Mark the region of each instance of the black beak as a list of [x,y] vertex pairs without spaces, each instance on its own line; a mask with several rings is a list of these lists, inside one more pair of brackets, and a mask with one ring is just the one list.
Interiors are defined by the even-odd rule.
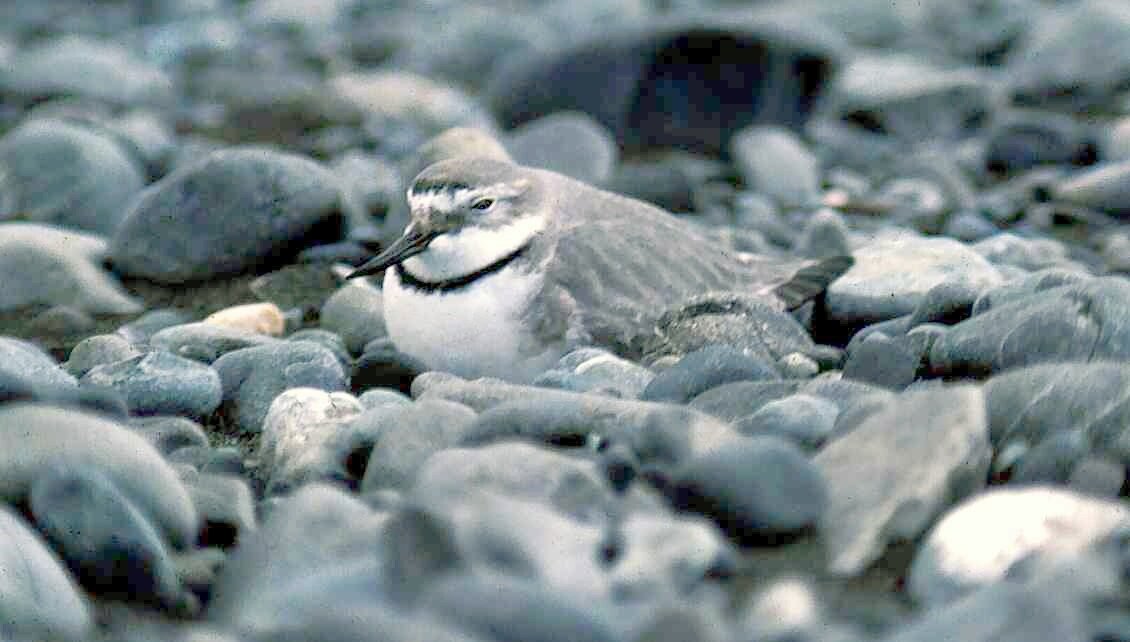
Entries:
[[427,247],[440,233],[432,231],[421,232],[414,228],[411,228],[391,245],[377,256],[348,274],[347,279],[374,274],[384,270],[424,251]]

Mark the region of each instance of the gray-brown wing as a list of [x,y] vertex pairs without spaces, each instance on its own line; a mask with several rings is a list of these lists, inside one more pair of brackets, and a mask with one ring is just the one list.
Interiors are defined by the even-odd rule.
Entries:
[[554,259],[548,262],[546,293],[548,299],[569,301],[572,306],[571,324],[589,341],[621,351],[627,350],[632,339],[650,328],[665,308],[697,294],[721,290],[766,293],[774,286],[785,282],[803,265],[794,261],[782,262],[760,257],[744,260],[722,249],[696,232],[691,226],[665,213],[643,212],[617,219],[603,218],[564,230],[556,243]]

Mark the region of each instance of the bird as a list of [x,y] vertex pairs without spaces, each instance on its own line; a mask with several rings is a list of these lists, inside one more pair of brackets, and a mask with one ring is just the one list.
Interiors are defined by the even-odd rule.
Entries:
[[792,310],[822,293],[829,283],[852,266],[851,256],[837,256],[817,261],[786,259],[730,251],[699,231],[694,225],[654,205],[595,187],[561,174],[491,157],[465,156],[438,161],[419,172],[406,192],[410,219],[401,236],[373,258],[348,274],[347,279],[383,273],[383,307],[389,338],[399,351],[421,361],[426,367],[468,378],[490,377],[527,384],[574,348],[596,346],[630,358],[634,340],[669,306],[709,291],[738,291],[765,296],[783,310]]

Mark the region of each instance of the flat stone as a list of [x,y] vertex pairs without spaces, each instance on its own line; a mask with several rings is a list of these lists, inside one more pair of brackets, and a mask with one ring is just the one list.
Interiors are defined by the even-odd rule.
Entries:
[[220,405],[222,392],[220,376],[213,368],[162,350],[155,350],[146,354],[92,368],[82,379],[82,383],[109,387],[123,395],[131,412],[140,415],[163,414],[183,415],[193,418],[207,417]]
[[273,303],[266,302],[234,306],[215,312],[204,319],[202,323],[231,328],[268,336],[279,337],[284,333],[286,322],[285,316],[280,308]]
[[985,485],[991,453],[983,392],[973,385],[905,392],[865,419],[857,428],[826,445],[812,460],[828,482],[828,507],[820,528],[829,554],[829,570],[837,575],[856,576],[881,556],[892,539],[911,539],[922,533],[953,499],[964,496]]

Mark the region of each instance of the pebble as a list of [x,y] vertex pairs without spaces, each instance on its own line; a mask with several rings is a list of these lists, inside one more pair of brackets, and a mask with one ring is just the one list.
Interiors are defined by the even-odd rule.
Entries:
[[523,442],[502,442],[473,448],[448,448],[437,451],[425,460],[416,472],[412,492],[414,496],[450,500],[489,491],[516,499],[539,503],[582,523],[598,523],[605,518],[615,501],[594,462]]
[[424,363],[412,356],[399,351],[387,336],[367,343],[361,355],[354,364],[350,376],[351,383],[355,391],[378,389],[390,389],[406,393],[410,391],[414,380],[420,374],[428,370]]
[[516,578],[467,574],[454,576],[439,581],[422,596],[422,607],[475,635],[488,636],[500,642],[522,642],[560,640],[585,640],[595,642],[615,642],[620,639],[615,633],[611,623],[589,605],[563,592],[550,589],[538,583]]
[[904,389],[914,381],[924,355],[909,350],[898,342],[887,338],[880,334],[876,334],[862,341],[853,349],[849,351],[848,358],[843,368],[843,377],[884,387],[896,391]]
[[128,424],[130,430],[142,436],[165,456],[180,448],[195,446],[200,447],[207,447],[209,443],[208,436],[201,425],[194,421],[183,417],[169,416],[132,417]]
[[337,334],[341,337],[350,353],[361,354],[367,344],[376,339],[387,336],[383,310],[383,297],[380,289],[357,283],[351,283],[341,287],[328,298],[321,309],[319,317],[321,327]]
[[775,364],[726,345],[711,345],[688,353],[674,365],[660,373],[649,383],[640,396],[641,400],[684,403],[711,388],[736,381],[753,380],[773,380],[779,378]]
[[730,152],[747,188],[768,196],[785,208],[806,208],[818,203],[820,198],[820,170],[817,158],[794,133],[782,127],[759,125],[745,128],[737,132],[730,141]]
[[10,403],[0,406],[0,443],[21,443],[21,449],[0,451],[0,498],[15,503],[25,499],[48,461],[61,466],[89,466],[100,471],[157,527],[166,541],[176,548],[183,548],[196,539],[198,519],[188,494],[174,471],[145,439],[112,420],[72,410],[39,404]]
[[921,604],[931,606],[950,602],[979,588],[1001,581],[1012,565],[1033,554],[1079,552],[1115,531],[1127,527],[1130,512],[1120,502],[1089,497],[1061,488],[1045,486],[1019,489],[997,489],[973,496],[947,512],[930,531],[911,565],[908,586],[911,596]]
[[217,546],[228,550],[256,529],[258,525],[255,510],[255,501],[249,483],[239,476],[213,473],[181,474],[202,522],[203,526],[199,542],[200,546]]
[[329,391],[345,390],[348,382],[344,369],[333,352],[316,343],[308,341],[286,341],[272,344],[245,348],[226,353],[213,363],[223,388],[223,400],[239,430],[244,433],[256,433],[262,430],[268,409],[275,397],[288,389],[306,387]]
[[308,236],[347,206],[339,181],[324,166],[300,156],[256,147],[234,147],[217,151],[190,165],[178,169],[141,191],[110,240],[110,255],[116,272],[168,284],[202,280],[239,273],[295,251],[305,243]]
[[827,311],[831,318],[842,323],[874,322],[912,313],[929,291],[942,283],[951,283],[955,286],[982,290],[1000,284],[1003,280],[997,269],[981,256],[965,245],[952,239],[915,237],[907,234],[875,241],[854,251],[855,264],[847,273],[832,283],[827,292]]
[[42,387],[55,390],[68,391],[74,390],[78,383],[75,377],[67,372],[39,347],[29,342],[13,337],[0,336],[0,373],[33,387]]
[[347,482],[358,476],[347,469],[348,458],[359,448],[371,443],[375,437],[349,425],[363,410],[361,404],[348,393],[300,387],[293,387],[273,396],[261,422],[261,437],[258,449],[260,473],[265,481],[268,494],[279,494],[297,489],[303,482],[321,480]]
[[829,569],[833,574],[850,576],[859,573],[882,555],[892,540],[909,540],[922,533],[955,497],[967,496],[984,485],[991,456],[984,395],[978,387],[968,385],[905,392],[862,420],[858,427],[826,445],[812,460],[826,481],[828,490],[827,510],[820,528],[829,554]]
[[376,437],[361,484],[361,493],[383,488],[405,489],[411,486],[417,472],[430,456],[439,451],[459,444],[465,430],[476,417],[475,412],[462,404],[441,400],[427,400],[409,404],[390,405],[367,410],[353,420],[353,430],[359,430]]
[[83,639],[93,628],[92,610],[85,595],[79,590],[74,579],[55,554],[46,544],[39,533],[12,508],[0,504],[0,531],[7,545],[0,547],[0,568],[6,569],[0,576],[0,589],[5,597],[0,606],[0,632],[15,639]]
[[9,194],[0,204],[0,219],[18,218],[104,235],[111,234],[121,219],[129,202],[146,184],[143,169],[114,138],[103,132],[64,120],[39,118],[29,120],[0,137],[0,188]]
[[823,515],[827,504],[828,489],[821,474],[795,445],[779,437],[760,436],[749,438],[740,444],[689,459],[675,474],[673,502],[680,510],[704,514],[714,519],[733,541],[742,545],[772,544],[777,538],[815,527]]
[[276,304],[268,303],[245,304],[231,307],[215,312],[204,319],[202,323],[240,330],[258,334],[276,337],[282,336],[286,326],[286,321],[282,311]]
[[156,414],[179,414],[194,418],[207,417],[221,404],[221,378],[213,367],[160,350],[154,350],[145,354],[91,368],[81,379],[81,383],[112,388],[123,396],[131,413],[143,415]]
[[[268,336],[245,330],[226,326],[195,322],[191,323],[177,323],[158,329],[149,337],[148,342],[152,348],[165,350],[179,356],[211,364],[227,353],[247,348],[274,344],[277,340]],[[170,317],[169,321],[176,320]]]
[[767,435],[781,437],[808,452],[815,451],[834,434],[836,421],[840,411],[836,404],[824,398],[802,393],[797,393],[765,403],[753,413],[737,420],[734,424],[736,430],[746,436]]
[[590,184],[599,186],[607,183],[610,179],[618,159],[619,151],[612,133],[607,128],[584,112],[556,112],[524,124],[511,131],[505,141],[507,151],[519,164],[551,170]]
[[592,392],[627,399],[638,399],[655,377],[655,372],[600,348],[580,348],[561,357],[555,366],[540,375],[532,381],[532,385],[578,392]]
[[124,315],[140,313],[143,309],[141,303],[128,294],[101,265],[107,254],[107,243],[99,236],[38,223],[4,222],[0,224],[0,267],[7,276],[4,287],[0,294],[0,310],[9,311],[37,304],[66,305],[97,315]]
[[1125,204],[1128,194],[1124,185],[1130,172],[1130,160],[1117,162],[1100,163],[1091,168],[1065,177],[1053,186],[1052,191],[1055,198],[1067,202],[1101,210],[1122,217],[1130,216],[1130,208]]
[[1000,303],[993,302],[991,309],[975,305],[974,316],[954,326],[934,343],[929,354],[929,366],[936,373],[967,372],[994,372],[1043,362],[1112,360],[1125,359],[1130,341],[1125,334],[1130,327],[1126,315],[1130,293],[1130,285],[1122,278],[1102,277],[1076,285],[1067,285],[1023,295]]

